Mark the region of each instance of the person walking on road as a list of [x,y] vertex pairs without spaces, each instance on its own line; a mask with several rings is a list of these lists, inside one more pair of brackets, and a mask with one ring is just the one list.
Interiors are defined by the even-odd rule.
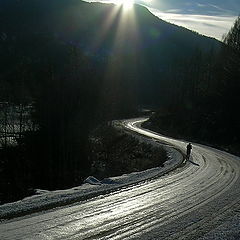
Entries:
[[190,142],[187,146],[187,154],[186,159],[189,160],[192,148],[192,146]]

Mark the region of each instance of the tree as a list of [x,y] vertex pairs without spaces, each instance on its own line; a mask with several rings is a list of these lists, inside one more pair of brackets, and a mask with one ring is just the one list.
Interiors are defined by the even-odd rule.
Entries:
[[223,65],[223,76],[224,80],[223,81],[226,100],[230,103],[230,105],[234,104],[240,100],[239,96],[240,84],[240,17],[238,17],[235,22],[233,26],[227,35],[225,36],[224,41],[225,45],[222,51]]
[[[32,153],[34,154],[36,170],[35,171],[38,176],[36,179],[36,184],[42,184],[42,187],[50,186],[50,188],[61,187],[68,187],[72,185],[81,183],[81,178],[84,178],[90,168],[90,164],[87,157],[87,143],[89,130],[93,121],[96,106],[97,80],[95,70],[92,65],[91,60],[87,57],[76,47],[68,46],[68,53],[65,58],[65,62],[60,69],[56,64],[50,63],[44,67],[41,73],[41,79],[38,93],[35,97],[34,109],[35,108],[34,118],[39,127],[38,131],[34,135],[33,147]],[[44,182],[40,175],[45,174]]]
[[238,123],[240,119],[236,115],[236,104],[240,102],[240,98],[239,94],[240,88],[240,17],[238,17],[235,22],[233,26],[227,35],[223,38],[224,44],[221,53],[221,74],[219,78],[221,81],[220,89],[222,98],[224,103],[223,107],[222,124],[228,126],[226,132],[230,136],[233,141],[237,142],[238,136],[240,132],[240,128]]
[[235,51],[235,53],[239,55],[240,53],[240,15],[236,20],[233,26],[226,36],[224,38],[224,43],[234,51]]
[[235,22],[233,26],[229,32],[225,37],[224,40],[225,45],[226,43],[226,47],[224,49],[225,62],[224,67],[225,74],[226,80],[231,83],[232,90],[237,87],[240,87],[239,83],[240,83],[239,79],[240,75],[240,17],[238,17]]

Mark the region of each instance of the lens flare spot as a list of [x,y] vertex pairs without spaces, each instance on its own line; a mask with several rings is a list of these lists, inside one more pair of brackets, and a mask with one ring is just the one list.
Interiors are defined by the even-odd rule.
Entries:
[[122,6],[124,10],[128,10],[132,9],[134,4],[134,0],[115,0],[115,4],[120,5]]

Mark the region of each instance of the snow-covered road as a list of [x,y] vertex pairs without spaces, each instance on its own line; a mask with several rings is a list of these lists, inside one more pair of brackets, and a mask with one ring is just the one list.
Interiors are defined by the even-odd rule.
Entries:
[[[228,239],[240,239],[240,162],[239,158],[224,152],[204,146],[193,144],[193,150],[191,160],[181,167],[159,178],[140,183],[109,194],[68,206],[5,221],[0,224],[0,240],[27,239],[140,239]],[[140,123],[145,119],[125,120],[124,125],[128,129],[148,136],[156,141],[160,141],[185,151],[186,142],[168,138],[140,128]]]

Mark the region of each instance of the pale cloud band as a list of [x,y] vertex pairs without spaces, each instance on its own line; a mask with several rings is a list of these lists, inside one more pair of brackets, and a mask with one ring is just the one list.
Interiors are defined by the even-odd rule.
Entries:
[[161,12],[160,10],[152,8],[148,8],[153,14],[162,19],[168,22],[181,26],[185,27],[189,29],[197,32],[203,35],[209,36],[215,38],[219,40],[222,40],[223,35],[227,34],[233,25],[234,21],[236,20],[237,16],[216,16],[187,14],[173,13],[165,12]]

